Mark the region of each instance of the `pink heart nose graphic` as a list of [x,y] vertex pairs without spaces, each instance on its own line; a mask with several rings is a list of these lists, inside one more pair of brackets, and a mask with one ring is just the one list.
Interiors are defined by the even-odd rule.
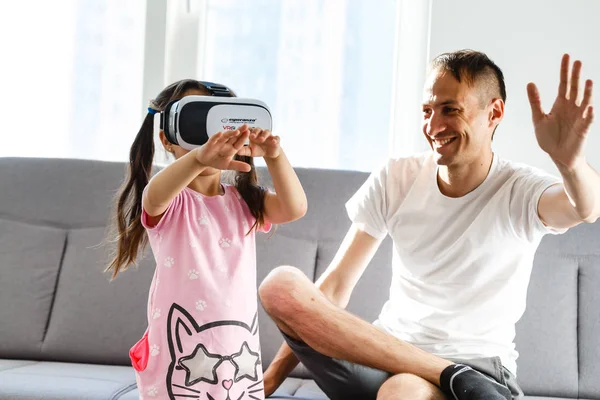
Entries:
[[233,384],[233,381],[231,380],[224,380],[222,383],[223,387],[227,390],[230,390]]

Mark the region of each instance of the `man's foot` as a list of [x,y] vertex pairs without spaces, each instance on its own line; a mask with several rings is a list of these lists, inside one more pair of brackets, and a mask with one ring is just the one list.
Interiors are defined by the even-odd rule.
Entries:
[[441,385],[441,389],[450,399],[457,400],[512,400],[512,395],[509,389],[505,386],[497,382],[493,379],[479,372],[464,364],[455,364],[446,368],[442,373],[440,379]]

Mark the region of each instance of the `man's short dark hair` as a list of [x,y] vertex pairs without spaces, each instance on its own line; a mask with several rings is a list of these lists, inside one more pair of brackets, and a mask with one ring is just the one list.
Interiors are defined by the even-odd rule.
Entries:
[[467,49],[448,53],[444,53],[436,57],[430,64],[430,70],[441,69],[451,73],[458,82],[465,81],[468,85],[472,87],[476,84],[482,88],[482,96],[481,101],[484,102],[483,106],[492,99],[500,97],[506,103],[506,91],[503,72],[485,53]]

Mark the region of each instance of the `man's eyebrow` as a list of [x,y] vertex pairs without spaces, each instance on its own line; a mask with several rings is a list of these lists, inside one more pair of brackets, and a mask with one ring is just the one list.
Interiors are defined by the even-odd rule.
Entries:
[[[440,103],[434,103],[434,105],[444,106],[451,105],[460,105],[460,103],[458,101],[454,100],[450,99],[452,100],[447,100]],[[430,103],[423,103],[422,106],[425,107],[433,105]]]

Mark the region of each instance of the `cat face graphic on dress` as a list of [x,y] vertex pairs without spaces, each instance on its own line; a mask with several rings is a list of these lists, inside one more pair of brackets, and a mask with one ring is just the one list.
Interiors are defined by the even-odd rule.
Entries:
[[264,398],[262,380],[259,379],[261,366],[260,349],[254,348],[255,338],[258,331],[256,314],[251,326],[239,321],[218,321],[199,326],[193,317],[184,309],[177,304],[173,304],[168,315],[168,341],[171,358],[167,380],[167,388],[170,399],[237,400],[255,400]]

